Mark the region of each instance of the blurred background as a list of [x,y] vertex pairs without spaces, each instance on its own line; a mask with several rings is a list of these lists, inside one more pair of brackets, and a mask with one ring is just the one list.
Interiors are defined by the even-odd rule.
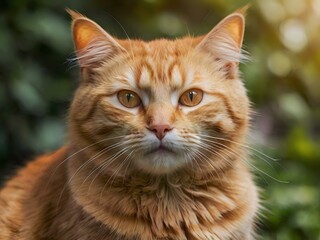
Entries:
[[188,34],[195,35],[207,33],[220,20],[228,14],[248,3],[253,3],[248,13],[244,47],[250,54],[252,60],[241,67],[245,83],[254,108],[252,131],[249,140],[254,150],[252,156],[252,169],[256,174],[258,183],[262,190],[262,196],[265,207],[259,226],[261,239],[295,240],[300,239],[320,240],[320,67],[320,0],[258,0],[254,1],[240,0],[135,0],[79,0],[75,1],[67,0],[1,0],[0,5],[0,172],[1,183],[19,167],[38,154],[53,150],[63,145],[66,133],[65,117],[74,91],[77,85],[78,73],[77,67],[72,67],[68,59],[73,58],[73,46],[70,31],[70,18],[65,11],[66,7],[77,10],[91,18],[117,37],[126,38],[125,30],[131,38],[142,38],[147,40],[162,37],[174,38]]

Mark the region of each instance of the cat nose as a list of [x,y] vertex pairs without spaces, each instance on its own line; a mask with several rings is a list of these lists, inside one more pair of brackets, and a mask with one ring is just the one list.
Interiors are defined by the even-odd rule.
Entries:
[[168,132],[172,130],[173,129],[170,125],[166,124],[154,124],[152,125],[151,125],[147,128],[151,131],[154,132],[154,133],[157,137],[159,140],[162,140],[166,134]]

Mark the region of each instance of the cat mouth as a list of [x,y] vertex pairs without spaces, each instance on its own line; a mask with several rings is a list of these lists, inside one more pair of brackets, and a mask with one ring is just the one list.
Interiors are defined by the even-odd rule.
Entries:
[[152,149],[147,153],[150,154],[166,154],[170,153],[173,154],[174,152],[172,150],[165,146],[161,144],[159,146]]

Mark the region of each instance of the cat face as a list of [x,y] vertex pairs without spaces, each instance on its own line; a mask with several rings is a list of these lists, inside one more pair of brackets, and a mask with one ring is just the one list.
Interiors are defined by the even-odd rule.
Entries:
[[125,169],[136,169],[155,174],[166,174],[181,169],[190,169],[194,171],[216,171],[232,163],[234,152],[232,144],[245,136],[247,126],[249,105],[242,82],[238,78],[238,65],[242,57],[240,50],[243,36],[244,20],[239,12],[227,17],[206,36],[197,38],[188,37],[176,40],[157,40],[149,42],[134,40],[117,40],[113,38],[92,21],[72,11],[74,40],[82,75],[82,80],[73,102],[70,116],[71,138],[77,138],[82,147],[94,145],[97,163],[106,168]]

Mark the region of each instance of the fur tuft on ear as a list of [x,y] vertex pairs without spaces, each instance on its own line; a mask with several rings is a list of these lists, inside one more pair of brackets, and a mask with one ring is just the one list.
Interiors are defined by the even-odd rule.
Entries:
[[206,35],[202,41],[198,44],[197,48],[200,50],[210,54],[213,58],[213,60],[218,61],[222,64],[222,69],[226,72],[228,77],[232,78],[236,76],[237,71],[237,67],[239,63],[249,59],[248,57],[241,48],[242,46],[245,24],[245,19],[244,17],[246,10],[249,6],[246,6],[225,18]]
[[97,24],[93,21],[81,14],[72,10],[66,9],[72,18],[72,25],[73,39],[77,56],[76,60],[77,59],[79,63],[81,68],[93,68],[99,66],[99,64],[105,60],[110,59],[120,52],[125,51],[123,47],[110,35]]
[[68,8],[65,9],[68,14],[70,15],[73,20],[78,19],[76,18],[81,18],[81,17],[85,18],[85,16],[78,12]]
[[248,10],[251,6],[250,2],[249,4],[246,5],[236,10],[235,13],[238,13],[244,16],[245,17]]

